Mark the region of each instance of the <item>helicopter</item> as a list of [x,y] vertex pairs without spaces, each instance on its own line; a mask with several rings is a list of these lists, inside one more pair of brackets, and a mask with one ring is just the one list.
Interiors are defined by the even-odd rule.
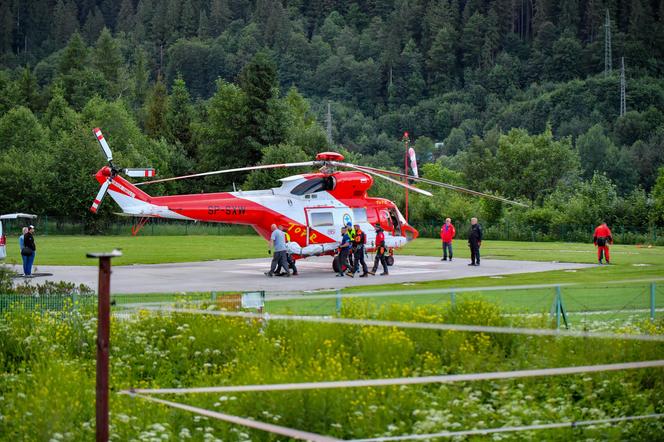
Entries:
[[[140,218],[137,228],[132,229],[133,235],[151,218],[161,218],[245,225],[250,226],[264,239],[269,240],[272,224],[284,227],[291,240],[287,245],[288,252],[296,259],[324,255],[334,256],[332,266],[337,273],[340,265],[336,252],[340,243],[341,228],[349,223],[358,224],[367,236],[366,248],[369,253],[377,248],[375,227],[380,226],[384,232],[385,246],[389,250],[388,265],[394,265],[393,251],[418,238],[418,231],[408,223],[394,202],[387,199],[367,196],[367,192],[372,186],[375,178],[385,180],[408,190],[431,197],[432,193],[409,184],[410,180],[519,205],[524,205],[501,197],[411,175],[344,162],[344,156],[336,152],[321,152],[311,161],[242,167],[132,183],[122,176],[150,178],[155,176],[154,168],[137,168],[121,169],[114,164],[112,152],[100,129],[96,127],[93,131],[108,162],[94,176],[101,186],[90,209],[95,214],[107,192],[121,209],[123,215]],[[319,171],[282,178],[280,187],[262,190],[223,192],[161,196],[151,196],[139,187],[155,183],[221,174],[292,167],[317,167]]]

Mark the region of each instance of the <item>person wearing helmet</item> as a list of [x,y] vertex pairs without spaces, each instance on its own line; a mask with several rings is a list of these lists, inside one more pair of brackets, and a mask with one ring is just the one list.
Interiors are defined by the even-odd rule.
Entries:
[[355,245],[354,241],[355,235],[355,231],[351,222],[346,222],[346,230],[350,240],[351,245],[349,249],[348,259],[349,265],[349,270],[353,269],[355,265],[354,255]]

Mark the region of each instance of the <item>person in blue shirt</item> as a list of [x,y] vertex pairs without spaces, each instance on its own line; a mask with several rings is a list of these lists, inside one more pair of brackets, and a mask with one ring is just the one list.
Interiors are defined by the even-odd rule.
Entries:
[[[345,226],[341,228],[342,238],[339,248],[340,248],[339,257],[339,272],[336,276],[340,277],[344,277],[344,269],[350,269],[348,258],[351,246],[350,238],[347,232],[347,227]],[[352,277],[354,276],[351,272],[348,276]]]
[[[29,232],[28,231],[28,227],[23,227],[22,229],[22,233],[19,237],[19,253],[23,250],[24,246],[24,235]],[[26,275],[27,273],[26,266],[27,268],[27,258],[29,258],[21,253],[22,262],[23,266],[24,273],[22,274]]]
[[[278,228],[276,224],[271,225],[272,234],[270,240],[270,246],[274,251],[270,271],[264,273],[265,275],[270,277],[274,276],[277,266],[280,265],[287,273],[283,276],[290,277],[291,275],[288,269],[286,241],[285,235],[282,229]],[[271,253],[270,248],[267,253]]]

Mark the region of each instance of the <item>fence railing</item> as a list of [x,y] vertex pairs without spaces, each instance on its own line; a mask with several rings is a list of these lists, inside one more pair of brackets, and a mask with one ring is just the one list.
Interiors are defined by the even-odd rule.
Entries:
[[[596,330],[622,324],[629,320],[653,320],[664,317],[664,283],[653,281],[646,283],[613,283],[598,285],[557,285],[553,284],[529,286],[440,289],[413,291],[355,293],[345,293],[341,291],[306,295],[294,294],[250,292],[254,295],[260,293],[262,309],[265,313],[333,316],[341,314],[343,308],[358,300],[364,300],[378,307],[393,304],[409,304],[414,306],[433,305],[456,305],[461,302],[480,299],[498,305],[503,315],[507,317],[549,317],[548,326],[590,329]],[[202,306],[230,310],[243,310],[248,293],[197,292],[174,294],[117,294],[110,297],[115,312],[129,312],[155,306]],[[0,295],[0,317],[26,311],[59,311],[68,312],[96,307],[96,295],[83,295],[72,293],[60,295]],[[254,296],[252,304],[257,303]]]

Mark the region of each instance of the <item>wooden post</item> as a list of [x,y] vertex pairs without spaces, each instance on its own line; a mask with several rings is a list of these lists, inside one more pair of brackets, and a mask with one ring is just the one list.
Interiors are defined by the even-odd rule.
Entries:
[[109,385],[108,381],[109,375],[110,321],[110,290],[111,258],[123,255],[120,251],[116,250],[108,253],[88,253],[86,257],[99,259],[98,300],[97,354],[96,367],[96,442],[105,442],[109,441],[109,410],[108,401]]

